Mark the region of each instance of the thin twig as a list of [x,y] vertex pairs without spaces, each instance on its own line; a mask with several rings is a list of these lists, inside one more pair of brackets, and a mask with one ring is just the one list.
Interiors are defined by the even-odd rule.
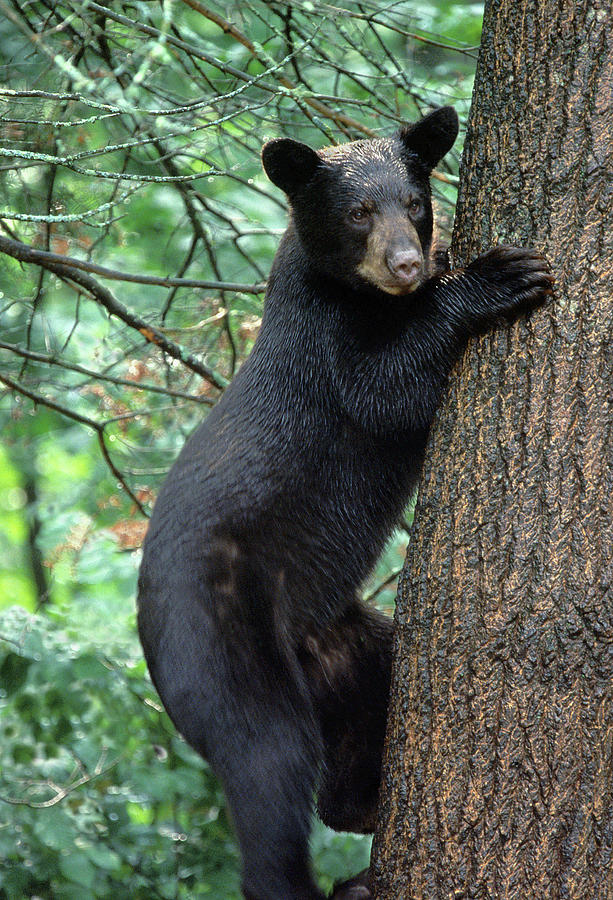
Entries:
[[143,515],[149,515],[137,497],[130,488],[121,473],[117,468],[111,458],[104,440],[105,423],[100,423],[54,401],[1,373],[0,374],[0,382],[13,391],[21,394],[34,402],[53,410],[66,417],[90,428],[96,433],[103,456],[112,473]]
[[[194,288],[206,290],[223,290],[251,294],[262,294],[266,289],[266,283],[252,284],[194,279],[153,276],[124,272],[99,265],[89,261],[37,249],[22,243],[0,235],[0,250],[24,262],[31,262],[46,266],[55,263],[93,273],[107,279],[121,281],[169,287],[177,287]],[[17,253],[24,254],[27,249],[29,259]]]
[[41,265],[64,278],[74,281],[82,287],[112,315],[116,316],[131,327],[139,331],[148,342],[152,343],[221,390],[227,386],[227,380],[169,339],[154,326],[121,304],[108,289],[101,285],[88,275],[78,270],[73,266],[47,259],[47,254],[21,242],[0,235],[0,251],[21,261]]
[[207,405],[214,405],[215,401],[211,397],[191,394],[148,383],[138,382],[132,379],[115,377],[100,371],[91,370],[76,363],[68,363],[56,357],[39,353],[16,345],[0,341],[0,348],[8,351],[24,359],[46,365],[55,366],[92,378],[97,381],[105,381],[115,385],[128,387],[136,390],[156,393],[173,398],[191,401]]

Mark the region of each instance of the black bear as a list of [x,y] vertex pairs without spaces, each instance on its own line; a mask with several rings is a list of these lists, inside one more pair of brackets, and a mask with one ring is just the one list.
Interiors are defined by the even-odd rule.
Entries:
[[[463,270],[441,271],[432,246],[433,218],[428,175],[457,138],[456,112],[445,106],[388,138],[359,141],[318,151],[290,139],[273,140],[263,148],[263,166],[270,179],[288,195],[291,218],[272,267],[261,329],[251,353],[216,407],[188,441],[160,491],[145,542],[139,584],[138,627],[151,675],[170,717],[189,743],[206,758],[224,785],[242,855],[243,895],[251,900],[318,900],[323,897],[310,873],[308,843],[314,793],[322,820],[338,830],[371,831],[374,823],[390,676],[391,621],[358,601],[357,592],[374,565],[416,485],[428,430],[450,367],[470,337],[541,302],[552,284],[544,259],[534,252],[502,246],[487,252]],[[366,876],[336,888],[335,897],[371,897]]]

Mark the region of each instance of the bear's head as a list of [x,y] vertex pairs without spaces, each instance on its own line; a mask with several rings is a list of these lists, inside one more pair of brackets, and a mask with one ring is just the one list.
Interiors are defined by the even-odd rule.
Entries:
[[307,257],[316,270],[359,289],[374,288],[392,296],[412,293],[429,275],[429,258],[433,228],[433,219],[429,177],[432,170],[453,145],[458,131],[458,118],[452,107],[441,107],[416,123],[405,126],[390,138],[362,140],[317,151],[300,142],[289,139],[271,140],[262,150],[263,166],[270,180],[285,192],[290,202],[294,226]]

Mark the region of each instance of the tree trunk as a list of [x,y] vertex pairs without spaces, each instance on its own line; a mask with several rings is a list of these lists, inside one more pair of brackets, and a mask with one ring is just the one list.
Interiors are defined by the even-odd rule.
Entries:
[[379,829],[374,842],[372,867],[377,900],[456,900],[460,898],[613,900],[613,431],[611,401],[613,381],[613,58],[611,0],[488,0],[464,160],[453,245],[454,263],[459,266],[497,241],[539,247],[549,259],[557,279],[555,302],[515,325],[471,343],[456,372],[432,433],[397,611],[397,644]]

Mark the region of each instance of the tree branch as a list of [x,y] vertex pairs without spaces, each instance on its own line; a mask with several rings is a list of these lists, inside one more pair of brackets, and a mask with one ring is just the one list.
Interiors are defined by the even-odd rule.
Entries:
[[129,310],[115,298],[111,292],[75,266],[81,261],[38,250],[21,242],[0,235],[0,250],[10,256],[23,262],[40,265],[60,276],[78,284],[83,288],[112,315],[116,316],[131,327],[139,331],[148,342],[152,343],[221,390],[227,386],[227,381],[191,354],[169,339],[160,331],[136,314]]
[[144,516],[149,516],[139,500],[129,487],[122,474],[117,468],[111,458],[105,443],[104,434],[106,423],[100,423],[59,404],[52,400],[0,373],[0,382],[10,389],[30,399],[36,404],[42,405],[94,430],[97,435],[103,456],[113,474]]
[[34,351],[12,344],[0,341],[0,348],[29,361],[37,362],[43,365],[56,366],[91,378],[97,381],[105,381],[115,385],[128,387],[138,390],[161,394],[168,397],[191,401],[207,405],[214,405],[214,401],[210,397],[192,394],[153,384],[138,382],[132,379],[116,377],[84,367],[76,363],[69,363],[59,358]]
[[266,289],[266,282],[251,285],[234,282],[215,281],[195,279],[151,276],[124,272],[102,266],[89,261],[37,249],[18,241],[0,235],[0,250],[21,261],[34,263],[49,268],[48,264],[55,263],[93,273],[106,279],[168,287],[180,287],[230,291],[251,294],[262,294]]

